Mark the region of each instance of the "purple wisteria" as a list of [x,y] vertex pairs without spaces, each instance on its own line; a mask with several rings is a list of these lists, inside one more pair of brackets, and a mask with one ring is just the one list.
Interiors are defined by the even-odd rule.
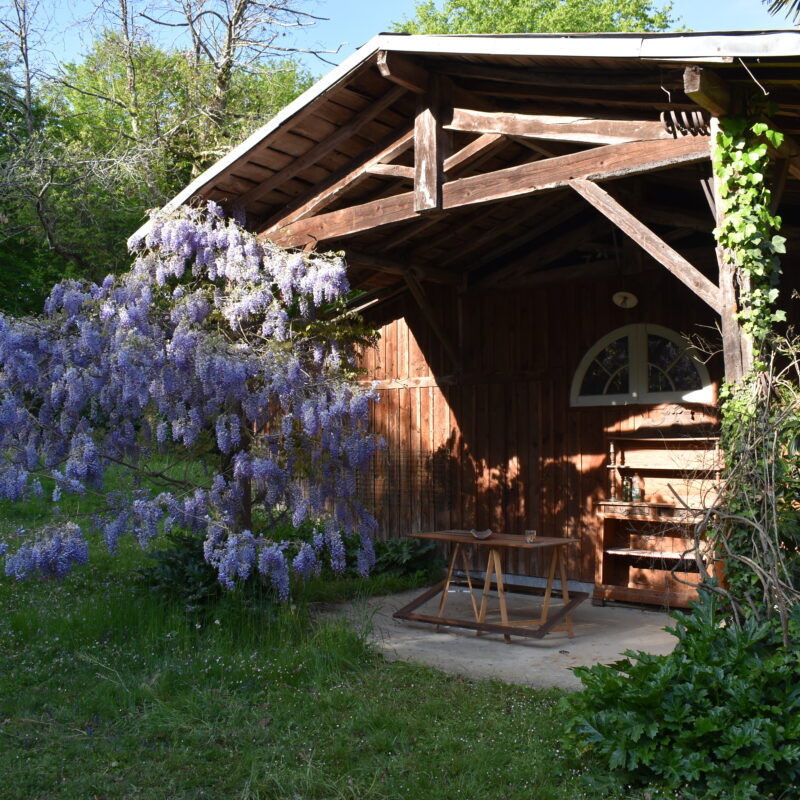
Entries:
[[[357,501],[356,474],[370,465],[377,443],[366,427],[372,393],[355,381],[354,345],[370,336],[342,307],[348,288],[343,260],[336,256],[287,252],[242,230],[212,203],[205,209],[187,208],[153,220],[147,234],[128,243],[136,257],[130,272],[97,285],[66,281],[54,287],[41,318],[0,319],[0,499],[23,500],[46,493],[56,503],[66,494],[101,493],[107,509],[93,519],[112,554],[121,536],[134,535],[145,548],[163,531],[176,527],[205,535],[205,558],[218,569],[220,582],[229,588],[257,573],[268,578],[281,598],[288,598],[290,573],[304,579],[319,572],[324,559],[337,571],[345,569],[343,534],[358,537],[357,570],[366,574],[374,563],[372,515]],[[61,578],[72,565],[86,561],[87,549],[80,528],[65,527],[32,537],[6,556],[6,574],[21,579],[34,574]],[[277,541],[253,522],[261,510],[261,518],[316,526],[313,543]],[[111,469],[138,476],[129,489],[106,492],[106,473]]]

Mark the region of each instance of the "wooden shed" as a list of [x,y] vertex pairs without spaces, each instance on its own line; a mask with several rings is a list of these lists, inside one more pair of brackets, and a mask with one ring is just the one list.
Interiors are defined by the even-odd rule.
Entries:
[[[800,31],[755,33],[447,36],[379,35],[184,190],[172,203],[205,197],[246,212],[249,228],[287,247],[345,251],[353,287],[364,291],[356,303],[381,331],[380,345],[363,355],[363,366],[381,394],[372,421],[389,446],[361,487],[376,509],[382,537],[447,527],[580,537],[568,566],[574,584],[593,586],[595,598],[681,605],[693,592],[673,576],[692,520],[693,510],[707,503],[716,483],[716,392],[723,375],[738,376],[742,357],[736,345],[732,275],[718,265],[713,236],[715,193],[710,164],[710,136],[717,116],[734,113],[745,96],[761,95],[778,104],[773,124],[787,134],[770,176],[790,243],[784,266],[784,299],[798,282],[794,249],[800,173],[793,135],[800,133]],[[542,575],[542,565],[528,553],[504,567],[529,583]],[[644,482],[643,498],[629,502],[626,477]]]

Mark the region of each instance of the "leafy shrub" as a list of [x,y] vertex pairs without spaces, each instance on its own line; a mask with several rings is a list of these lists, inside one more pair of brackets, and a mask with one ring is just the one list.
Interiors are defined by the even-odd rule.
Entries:
[[[303,597],[336,599],[363,591],[381,593],[404,590],[425,580],[437,578],[443,567],[444,562],[434,542],[398,537],[383,541],[376,541],[376,563],[371,573],[371,579],[365,581],[356,569],[358,541],[344,537],[347,568],[343,574],[336,573],[326,564],[321,565],[321,573],[310,593],[304,593]],[[139,574],[150,589],[165,598],[179,601],[189,607],[197,607],[219,599],[223,591],[216,570],[205,561],[202,536],[176,529],[165,537],[166,545],[148,553],[151,563],[139,570]],[[272,518],[265,518],[262,523],[272,539],[299,543],[312,541],[316,530],[313,524],[306,522],[295,528],[289,524]],[[349,583],[355,582],[354,586],[332,589],[330,598],[320,588],[319,583]],[[242,589],[246,595],[257,594],[263,601],[266,588],[257,581],[255,586]],[[401,579],[415,579],[410,583]]]
[[150,551],[148,555],[152,563],[140,569],[139,573],[147,585],[155,592],[167,598],[176,599],[190,606],[204,604],[219,597],[222,590],[216,569],[206,562],[203,551],[203,536],[196,534],[175,530],[165,537],[168,546]]
[[443,569],[444,561],[435,542],[428,540],[413,539],[408,537],[397,537],[376,542],[376,561],[373,570],[373,574],[384,574],[399,577],[418,575],[434,576]]
[[740,629],[720,625],[711,599],[704,599],[688,617],[673,615],[677,622],[673,630],[679,641],[672,655],[663,656],[627,651],[626,658],[608,666],[580,667],[575,670],[586,689],[563,701],[571,716],[569,725],[571,736],[605,761],[619,783],[654,783],[692,799],[800,798],[800,651],[781,647],[778,626],[749,621]]

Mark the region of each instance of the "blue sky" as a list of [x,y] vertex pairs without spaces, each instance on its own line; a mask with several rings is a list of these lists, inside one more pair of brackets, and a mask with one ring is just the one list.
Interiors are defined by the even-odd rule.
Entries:
[[[312,6],[317,14],[331,18],[309,30],[304,38],[308,46],[318,45],[327,48],[343,43],[341,54],[333,59],[339,61],[378,32],[389,30],[391,22],[412,15],[415,0],[321,0],[317,0]],[[673,0],[673,14],[681,19],[679,24],[693,30],[759,30],[791,27],[785,17],[769,15],[760,0]],[[662,4],[656,0],[656,5]]]
[[[415,4],[413,0],[308,0],[303,9],[330,19],[304,31],[296,39],[296,46],[308,49],[335,49],[342,44],[338,56],[326,56],[337,63],[379,32],[388,30],[392,22],[411,15]],[[693,30],[729,30],[774,29],[791,27],[784,17],[770,17],[760,0],[674,0],[673,9],[681,24]],[[91,0],[76,0],[68,5],[52,0],[44,0],[43,6],[54,2],[50,47],[56,57],[80,58],[81,45],[80,34],[87,29],[79,23],[87,16],[94,4]],[[328,68],[314,58],[307,62],[314,73],[323,74]],[[57,29],[66,27],[70,21],[75,22],[64,35]]]

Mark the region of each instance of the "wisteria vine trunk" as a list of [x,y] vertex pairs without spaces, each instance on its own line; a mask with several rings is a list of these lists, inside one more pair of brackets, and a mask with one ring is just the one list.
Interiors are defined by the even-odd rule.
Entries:
[[[288,596],[291,570],[303,578],[319,570],[324,557],[336,571],[345,569],[342,533],[359,536],[358,569],[364,574],[372,567],[374,519],[356,498],[356,473],[369,465],[378,442],[366,428],[372,392],[358,386],[354,348],[373,339],[358,318],[343,311],[349,289],[341,257],[288,252],[253,237],[211,204],[205,209],[185,209],[153,220],[147,234],[128,242],[136,258],[130,272],[96,286],[67,281],[54,287],[42,316],[17,319],[0,318],[0,497],[19,501],[51,491],[56,506],[64,493],[103,493],[106,505],[91,523],[102,531],[107,548],[114,553],[120,535],[133,534],[145,548],[162,532],[176,526],[205,536],[204,553],[227,588],[259,571],[284,599]],[[6,552],[6,574],[21,579],[31,575],[61,576],[89,557],[84,530],[73,522],[37,532],[20,532],[20,541],[0,543],[0,553]],[[277,517],[299,526],[310,521],[317,532],[305,542],[276,541],[269,533]],[[132,475],[128,490],[105,491],[109,469]]]

